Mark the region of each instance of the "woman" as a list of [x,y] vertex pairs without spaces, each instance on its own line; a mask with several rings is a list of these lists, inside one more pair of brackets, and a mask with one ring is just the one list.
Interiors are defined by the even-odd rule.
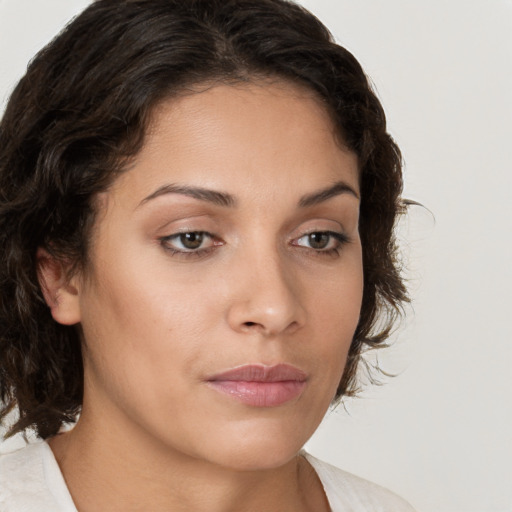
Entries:
[[[0,502],[5,510],[85,512],[99,510],[278,511],[412,510],[407,503],[386,490],[323,463],[301,451],[332,402],[355,392],[357,367],[363,347],[380,345],[387,337],[396,310],[407,297],[395,263],[393,224],[401,210],[401,172],[399,150],[386,132],[384,113],[358,63],[309,12],[285,0],[98,0],[36,57],[10,99],[0,131],[1,229],[1,358],[0,389],[6,412],[17,406],[21,415],[10,434],[33,428],[43,441],[0,458]],[[66,431],[62,425],[79,417],[75,427]]]

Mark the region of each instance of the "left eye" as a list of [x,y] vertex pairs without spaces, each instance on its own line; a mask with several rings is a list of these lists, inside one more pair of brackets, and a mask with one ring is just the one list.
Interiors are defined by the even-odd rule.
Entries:
[[293,245],[310,248],[319,251],[327,251],[339,248],[343,243],[347,241],[345,236],[343,234],[331,231],[317,231],[302,236],[294,241]]
[[163,238],[162,241],[167,248],[180,252],[192,252],[208,248],[214,245],[213,235],[202,231],[196,231],[190,232],[179,233]]

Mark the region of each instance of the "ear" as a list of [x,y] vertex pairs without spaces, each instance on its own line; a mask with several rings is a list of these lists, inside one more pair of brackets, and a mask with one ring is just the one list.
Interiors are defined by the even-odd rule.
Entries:
[[80,314],[79,291],[73,280],[69,280],[66,266],[63,262],[58,260],[42,248],[38,248],[36,255],[37,259],[37,272],[40,286],[46,302],[50,309],[53,319],[62,325],[73,325],[79,323],[81,319]]

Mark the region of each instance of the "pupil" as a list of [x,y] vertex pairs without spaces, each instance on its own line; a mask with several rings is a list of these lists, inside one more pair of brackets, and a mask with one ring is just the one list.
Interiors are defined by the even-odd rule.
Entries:
[[203,241],[203,234],[198,232],[193,232],[191,233],[187,233],[180,235],[180,240],[185,248],[190,249],[196,249],[200,247]]
[[329,235],[325,233],[314,233],[309,235],[309,242],[311,247],[317,249],[321,249],[325,248],[328,244],[329,240]]

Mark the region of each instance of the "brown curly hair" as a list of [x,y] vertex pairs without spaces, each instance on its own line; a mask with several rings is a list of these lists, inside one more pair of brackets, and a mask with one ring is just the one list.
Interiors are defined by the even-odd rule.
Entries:
[[61,325],[52,320],[38,282],[35,253],[40,246],[56,258],[74,262],[77,269],[87,262],[88,244],[95,214],[94,198],[118,176],[127,160],[140,150],[152,111],[162,101],[192,85],[211,80],[231,83],[269,77],[288,80],[314,90],[331,113],[346,146],[357,154],[361,175],[360,233],[363,247],[364,288],[361,314],[336,398],[355,393],[357,386],[356,372],[364,347],[377,347],[384,342],[407,295],[398,267],[393,227],[404,206],[401,201],[402,180],[400,152],[386,130],[385,114],[358,62],[347,50],[336,44],[327,29],[309,12],[288,0],[97,0],[35,57],[10,99],[0,125],[0,401],[0,420],[16,406],[20,415],[9,435],[32,427],[42,439],[56,434],[64,422],[73,421],[82,406],[83,380],[80,328]]

